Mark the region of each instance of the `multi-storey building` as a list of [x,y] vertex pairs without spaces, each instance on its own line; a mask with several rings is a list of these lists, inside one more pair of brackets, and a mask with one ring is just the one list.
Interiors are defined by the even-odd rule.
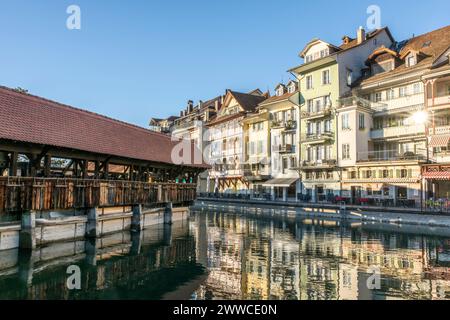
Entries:
[[311,40],[302,51],[299,56],[304,59],[304,64],[290,70],[297,76],[300,84],[301,127],[300,142],[300,168],[303,187],[303,200],[322,201],[330,200],[340,195],[341,172],[337,165],[338,139],[337,131],[338,121],[336,110],[340,97],[346,94],[351,90],[354,80],[360,78],[363,69],[368,56],[379,46],[391,47],[394,41],[388,28],[379,29],[367,34],[364,29],[359,28],[356,39],[344,36],[342,45],[336,46],[318,39]]
[[250,195],[254,198],[263,198],[265,193],[263,186],[264,183],[271,179],[271,164],[270,159],[271,155],[270,138],[270,114],[266,110],[257,108],[256,112],[253,114],[249,114],[242,122],[244,133],[244,176],[250,187]]
[[209,158],[212,168],[209,172],[207,184],[207,191],[211,192],[214,191],[247,194],[250,192],[250,184],[245,178],[244,174],[245,156],[245,133],[242,121],[250,114],[254,113],[258,104],[267,99],[267,94],[263,94],[259,89],[247,94],[228,90],[222,106],[218,111],[217,116],[207,124],[208,129],[207,150]]
[[298,171],[299,147],[299,142],[298,138],[299,130],[298,122],[299,118],[299,112],[298,103],[299,99],[298,84],[296,81],[290,81],[287,85],[279,84],[275,89],[275,95],[260,104],[259,109],[264,111],[268,114],[270,131],[269,130],[270,147],[271,179],[263,184],[267,192],[273,200],[295,200],[300,192],[301,188]]
[[[447,200],[446,206],[449,206],[448,200],[450,199],[450,25],[429,34],[427,41],[427,48],[431,48],[432,52],[425,52],[428,66],[431,64],[429,71],[422,77],[425,85],[425,102],[429,120],[428,130],[429,140],[428,138],[429,155],[431,164],[423,167],[423,182],[424,196],[426,200]],[[419,49],[419,53],[422,53],[424,49]]]
[[[450,46],[449,28],[443,28],[388,47],[380,46],[369,55],[366,62],[367,68],[363,68],[363,76],[354,88],[352,97],[342,99],[337,111],[340,122],[338,129],[338,164],[342,172],[342,197],[354,203],[382,204],[388,206],[400,205],[411,207],[419,206],[422,201],[421,168],[429,159],[427,152],[427,117],[423,78],[428,73],[435,56]],[[446,39],[447,45],[443,44],[444,40],[433,41],[437,39]]]

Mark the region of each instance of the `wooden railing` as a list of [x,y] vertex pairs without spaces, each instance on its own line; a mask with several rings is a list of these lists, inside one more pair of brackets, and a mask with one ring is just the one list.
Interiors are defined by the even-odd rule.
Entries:
[[151,206],[171,202],[175,204],[189,202],[195,200],[196,194],[196,184],[145,183],[141,182],[123,181],[91,180],[39,178],[0,177],[0,214],[11,212],[19,212],[29,210],[43,211],[50,210],[80,209],[98,207],[107,207],[137,205]]

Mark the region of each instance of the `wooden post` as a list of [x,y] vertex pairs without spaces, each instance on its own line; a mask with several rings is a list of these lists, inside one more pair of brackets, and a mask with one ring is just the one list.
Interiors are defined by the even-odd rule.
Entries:
[[21,222],[21,229],[19,237],[19,248],[26,250],[32,250],[36,248],[36,238],[35,234],[36,222],[36,213],[33,211],[26,211],[22,213]]
[[138,232],[144,229],[143,221],[142,206],[143,205],[134,205],[132,209],[132,213],[133,213],[132,217],[131,230],[134,232]]
[[10,164],[9,169],[10,167],[9,175],[12,176],[17,176],[17,170],[18,154],[17,152],[13,152],[12,151],[10,160]]
[[49,177],[51,173],[51,159],[52,159],[51,155],[46,155],[44,161],[44,175],[45,177]]
[[88,209],[87,215],[88,219],[86,227],[86,237],[89,238],[96,238],[100,236],[101,235],[101,231],[98,224],[99,212],[98,208],[90,208],[92,209]]

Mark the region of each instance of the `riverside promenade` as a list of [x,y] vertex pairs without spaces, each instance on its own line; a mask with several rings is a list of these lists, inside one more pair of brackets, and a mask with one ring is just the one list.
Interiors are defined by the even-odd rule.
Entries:
[[265,210],[269,209],[278,210],[285,214],[303,216],[301,217],[321,218],[344,219],[354,221],[362,221],[378,223],[401,225],[415,225],[437,227],[450,228],[450,214],[427,212],[423,212],[419,209],[401,208],[359,206],[355,205],[313,204],[309,203],[268,201],[254,200],[230,199],[217,199],[200,197],[196,200],[195,205],[211,208],[217,208],[231,210],[239,212],[239,209],[249,209],[249,208]]

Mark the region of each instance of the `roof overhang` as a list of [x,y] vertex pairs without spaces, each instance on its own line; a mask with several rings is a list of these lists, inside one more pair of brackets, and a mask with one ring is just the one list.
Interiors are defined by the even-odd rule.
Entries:
[[321,68],[330,64],[338,63],[337,62],[337,56],[334,54],[314,61],[309,63],[300,65],[289,70],[288,71],[288,72],[292,72],[298,75],[303,73],[312,71],[316,69]]
[[300,179],[298,178],[282,178],[278,179],[274,179],[270,180],[263,184],[264,187],[283,187],[287,188],[291,186],[291,185],[295,183]]

